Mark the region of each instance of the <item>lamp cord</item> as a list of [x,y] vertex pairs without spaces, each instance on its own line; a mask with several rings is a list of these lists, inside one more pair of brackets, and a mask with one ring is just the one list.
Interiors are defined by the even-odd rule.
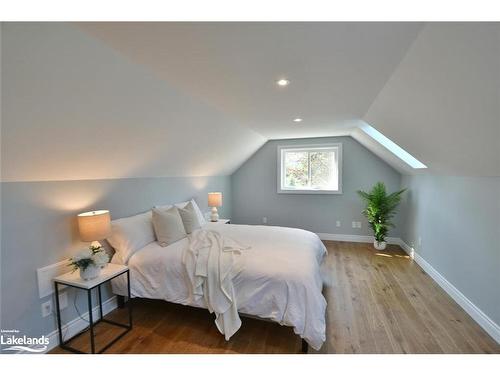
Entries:
[[73,304],[76,311],[80,319],[88,323],[89,323],[89,320],[84,318],[80,312],[76,303],[77,298],[78,294],[78,292],[77,290],[74,294]]

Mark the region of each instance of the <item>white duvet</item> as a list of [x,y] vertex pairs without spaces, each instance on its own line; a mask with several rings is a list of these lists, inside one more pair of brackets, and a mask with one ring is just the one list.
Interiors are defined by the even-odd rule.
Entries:
[[[307,341],[312,348],[318,350],[325,340],[325,319],[326,301],[322,294],[322,279],[320,273],[320,265],[326,253],[324,245],[316,234],[304,230],[281,227],[240,225],[208,223],[202,229],[213,230],[242,244],[248,245],[250,249],[243,251],[237,258],[237,272],[232,279],[238,312],[272,320],[281,324],[293,327],[295,333]],[[207,308],[204,298],[193,301],[188,274],[182,262],[183,254],[189,245],[189,239],[187,238],[165,247],[160,247],[157,242],[152,242],[134,254],[129,260],[128,265],[131,271],[131,295],[135,297],[161,299],[176,303]],[[121,295],[126,295],[126,282],[124,278],[116,278],[112,282],[114,292]],[[114,258],[112,262],[120,262]]]

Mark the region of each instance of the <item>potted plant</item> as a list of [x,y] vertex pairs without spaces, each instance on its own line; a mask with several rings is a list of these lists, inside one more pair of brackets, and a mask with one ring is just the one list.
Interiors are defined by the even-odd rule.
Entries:
[[365,208],[362,212],[367,219],[374,233],[374,247],[378,250],[384,250],[386,247],[386,243],[385,238],[388,233],[390,227],[395,227],[391,220],[394,216],[396,212],[396,209],[401,200],[401,195],[407,189],[404,189],[387,195],[385,184],[382,182],[377,182],[370,192],[356,191],[366,204]]
[[100,245],[98,246],[91,245],[88,249],[83,250],[78,253],[73,257],[69,259],[69,266],[73,267],[73,272],[78,269],[80,272],[80,277],[84,280],[88,280],[93,279],[99,276],[102,268],[106,265],[109,260],[108,256],[104,250]]

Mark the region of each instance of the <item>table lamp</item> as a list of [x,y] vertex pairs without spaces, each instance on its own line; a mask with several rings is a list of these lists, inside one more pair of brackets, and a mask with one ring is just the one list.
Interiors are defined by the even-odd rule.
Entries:
[[91,249],[96,249],[101,247],[101,245],[98,241],[109,237],[111,233],[110,214],[108,210],[99,210],[97,211],[93,211],[82,213],[77,216],[80,236],[81,240],[85,242],[91,242]]
[[210,218],[212,222],[217,222],[219,218],[217,207],[221,207],[222,205],[222,193],[220,192],[212,192],[208,193],[208,206],[211,207],[211,214]]

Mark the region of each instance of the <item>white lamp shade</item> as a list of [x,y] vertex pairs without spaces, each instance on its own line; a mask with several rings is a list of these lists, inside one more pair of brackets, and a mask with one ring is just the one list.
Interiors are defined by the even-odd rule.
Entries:
[[222,205],[222,193],[220,192],[212,192],[208,193],[208,206],[211,207],[221,207]]
[[96,241],[104,239],[111,235],[110,214],[108,210],[97,210],[99,211],[94,211],[82,213],[77,216],[78,222],[79,231],[81,240],[87,242]]

